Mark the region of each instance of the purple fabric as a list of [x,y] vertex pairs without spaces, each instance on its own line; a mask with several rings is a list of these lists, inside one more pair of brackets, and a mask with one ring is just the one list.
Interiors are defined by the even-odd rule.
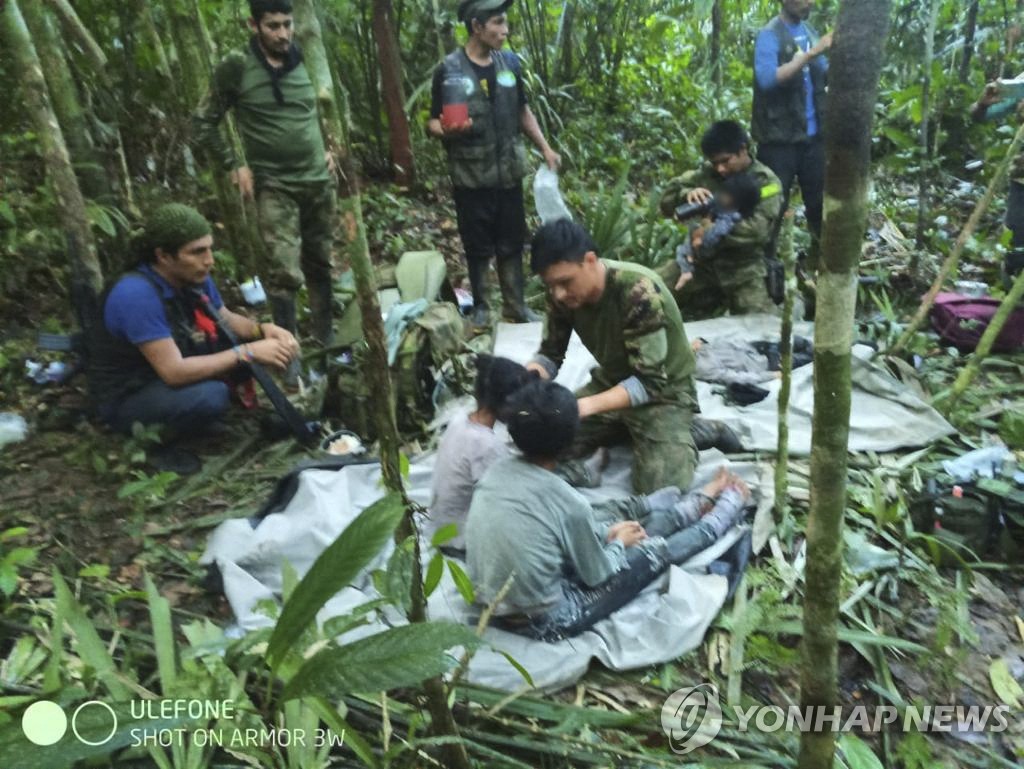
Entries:
[[[972,297],[954,293],[939,293],[936,298],[930,317],[932,326],[942,339],[958,348],[962,352],[973,351],[999,306],[1000,301],[992,297]],[[992,347],[993,352],[1012,352],[1024,348],[1024,308],[1017,308],[1011,314]]]

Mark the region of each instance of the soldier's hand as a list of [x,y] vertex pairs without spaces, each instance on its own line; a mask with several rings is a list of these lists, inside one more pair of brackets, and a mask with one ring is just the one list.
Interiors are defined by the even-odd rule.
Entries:
[[692,271],[681,274],[680,278],[676,282],[674,288],[675,292],[681,290],[693,277]]
[[713,197],[713,193],[707,188],[698,187],[689,191],[686,195],[686,203],[691,204],[698,203],[703,204],[709,202]]
[[284,369],[293,358],[295,354],[287,343],[280,339],[267,338],[247,344],[248,349],[255,361],[265,365]]
[[986,85],[982,94],[978,101],[980,105],[986,108],[996,103],[1000,100],[1000,85],[996,82],[991,82]]
[[237,186],[244,199],[252,199],[254,196],[254,182],[253,175],[249,167],[243,166],[231,172],[230,177],[231,182]]
[[543,153],[545,162],[550,170],[556,171],[560,168],[561,162],[561,156],[549,147]]
[[453,137],[462,135],[472,130],[473,122],[472,118],[468,118],[465,123],[455,124],[446,123],[442,117],[440,122],[443,133],[445,137]]
[[635,545],[647,538],[647,534],[641,525],[635,521],[625,521],[611,525],[608,530],[607,535],[607,541],[612,542],[618,540],[627,548]]
[[290,351],[293,356],[298,354],[300,349],[299,343],[293,334],[285,329],[272,323],[268,323],[262,325],[263,334],[265,339],[276,339],[282,342]]
[[819,39],[817,43],[808,53],[813,57],[815,57],[820,55],[831,48],[833,40],[833,32],[829,31]]

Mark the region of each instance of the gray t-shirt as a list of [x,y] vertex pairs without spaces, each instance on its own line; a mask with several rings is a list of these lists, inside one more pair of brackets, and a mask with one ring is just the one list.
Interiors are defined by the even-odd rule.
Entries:
[[599,524],[588,500],[557,475],[516,456],[497,461],[483,477],[474,494],[466,524],[467,566],[481,604],[490,604],[513,573],[511,588],[495,612],[496,616],[517,613],[529,614],[551,608],[561,599],[561,582],[567,578],[591,587],[601,584],[625,565],[625,550],[620,542],[606,543],[603,536],[608,526]]
[[435,463],[430,514],[426,528],[429,536],[447,524],[454,523],[459,527],[459,534],[445,545],[461,549],[465,548],[464,527],[474,490],[486,471],[493,463],[509,454],[509,449],[504,441],[493,429],[471,421],[465,413],[454,418],[447,428],[440,442]]

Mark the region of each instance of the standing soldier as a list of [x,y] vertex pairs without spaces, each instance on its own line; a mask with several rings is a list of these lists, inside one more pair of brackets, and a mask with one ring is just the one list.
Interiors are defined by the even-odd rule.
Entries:
[[[250,0],[249,26],[254,33],[246,50],[230,53],[214,70],[208,95],[193,120],[198,144],[229,170],[243,197],[256,199],[260,229],[271,267],[267,280],[270,303],[275,324],[295,334],[296,327],[296,292],[306,280],[314,337],[326,348],[332,341],[332,297],[331,248],[336,205],[332,157],[326,149],[319,121],[314,88],[297,45],[293,41],[293,20],[291,0]],[[229,109],[233,109],[246,156],[244,165],[236,157],[217,127]],[[294,359],[285,373],[285,383],[291,387],[298,383],[299,361]]]
[[[448,55],[435,72],[433,80],[431,117],[426,127],[429,133],[443,142],[447,153],[460,235],[465,252],[474,301],[472,320],[477,327],[488,324],[487,274],[491,257],[496,257],[505,320],[516,322],[539,321],[539,317],[525,306],[522,255],[526,231],[522,180],[527,172],[527,158],[520,134],[525,134],[538,149],[551,169],[557,169],[561,157],[550,148],[525,98],[520,60],[512,51],[502,51],[509,29],[506,11],[513,0],[462,0],[457,13],[470,35],[465,47]],[[444,110],[446,99],[458,99],[469,114],[454,118]]]
[[755,43],[752,130],[759,159],[777,175],[783,187],[783,204],[775,231],[788,204],[793,180],[799,181],[812,241],[809,269],[815,270],[822,220],[825,160],[822,137],[828,64],[824,53],[831,47],[832,35],[828,33],[820,38],[806,22],[813,4],[812,0],[781,0],[782,12],[760,31]]

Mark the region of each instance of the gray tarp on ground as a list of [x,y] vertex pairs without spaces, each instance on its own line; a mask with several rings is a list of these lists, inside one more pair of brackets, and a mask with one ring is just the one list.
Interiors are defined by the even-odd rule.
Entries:
[[[674,566],[662,580],[629,605],[578,638],[550,645],[495,629],[486,630],[486,638],[494,647],[510,654],[529,671],[537,688],[559,688],[575,682],[585,673],[593,658],[618,671],[672,660],[699,645],[725,600],[726,578],[706,573],[706,566],[732,544],[743,532],[737,529],[680,568]],[[299,489],[283,511],[266,516],[254,529],[249,519],[235,519],[221,524],[212,534],[200,563],[216,563],[222,573],[225,593],[243,632],[266,626],[270,621],[255,608],[264,599],[280,600],[282,564],[286,560],[303,576],[319,555],[363,509],[380,496],[378,464],[348,466],[339,470],[304,470],[299,476]],[[525,681],[509,662],[496,651],[483,648],[474,658],[467,677],[473,682],[509,691],[523,688]],[[391,550],[390,544],[354,583],[331,599],[318,616],[319,623],[377,597],[368,572],[385,566]],[[429,601],[428,614],[433,619],[469,622],[468,608],[447,573]],[[604,485],[591,493],[595,498],[625,495],[629,480],[629,453],[616,450]],[[433,455],[412,463],[409,482],[411,498],[420,503],[428,503]],[[397,611],[388,611],[382,621],[351,631],[342,640],[354,640],[405,622]],[[738,463],[733,467],[753,485],[770,488],[770,472],[750,463]],[[755,531],[767,532],[771,525],[771,498],[763,497],[754,523]],[[699,478],[705,480],[724,459],[713,451],[706,456]],[[425,559],[431,555],[429,545],[424,545]]]
[[[851,451],[891,451],[903,448],[924,446],[955,432],[953,427],[936,411],[881,367],[867,360],[872,350],[856,345],[852,365],[852,400],[849,444]],[[703,418],[723,421],[735,430],[745,448],[754,451],[776,451],[779,380],[772,379],[761,385],[771,393],[762,402],[744,407],[726,404],[720,394],[724,387],[698,381],[698,396]],[[754,341],[778,339],[780,320],[772,316],[753,315],[719,318],[685,324],[689,340],[701,337],[712,341],[717,338]],[[813,400],[813,365],[807,365],[793,372],[789,412],[789,454],[803,457],[810,453]],[[497,332],[495,353],[520,361],[527,361],[540,345],[541,323],[516,325],[502,324]],[[594,360],[574,334],[557,381],[574,390],[587,382]],[[798,323],[795,333],[813,339],[813,324]]]

